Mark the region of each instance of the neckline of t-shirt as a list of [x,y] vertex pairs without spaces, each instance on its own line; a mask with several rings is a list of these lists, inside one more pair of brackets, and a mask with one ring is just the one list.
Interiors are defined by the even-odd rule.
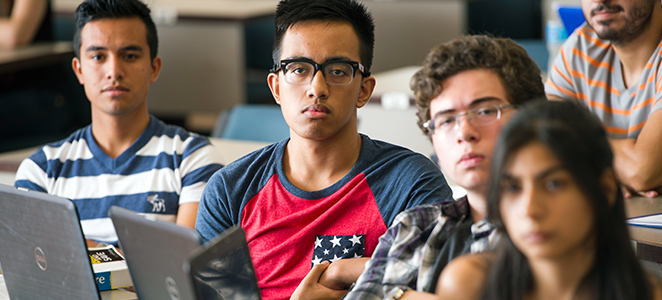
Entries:
[[97,160],[109,170],[113,171],[134,157],[138,150],[145,146],[148,143],[156,128],[156,121],[153,116],[150,115],[150,121],[147,127],[135,141],[122,153],[114,159],[104,152],[97,143],[92,134],[92,125],[88,126],[88,129],[85,134],[85,139],[91,152],[96,160]]
[[279,181],[287,191],[297,197],[309,200],[318,200],[329,196],[336,192],[359,174],[363,164],[367,159],[370,145],[368,137],[360,133],[362,140],[361,150],[357,161],[349,172],[339,180],[333,184],[323,189],[315,191],[308,191],[300,189],[291,183],[285,174],[282,161],[284,153],[288,140],[281,141],[276,150],[277,152],[277,173]]

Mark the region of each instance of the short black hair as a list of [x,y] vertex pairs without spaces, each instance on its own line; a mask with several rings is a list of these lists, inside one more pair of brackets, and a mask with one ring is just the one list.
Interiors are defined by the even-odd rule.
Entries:
[[344,22],[348,23],[352,26],[358,37],[359,41],[359,49],[360,63],[364,65],[368,71],[371,69],[373,54],[375,36],[374,35],[375,26],[372,16],[362,4],[354,0],[281,0],[277,7],[275,22],[275,36],[272,57],[275,65],[279,63],[282,40],[287,30],[296,24],[307,21],[317,21]]
[[156,26],[150,16],[150,10],[145,4],[138,0],[86,0],[77,7],[75,14],[75,30],[73,42],[76,57],[80,57],[81,35],[81,30],[88,22],[101,19],[110,19],[138,17],[142,20],[146,27],[147,33],[147,42],[150,48],[150,56],[152,60],[157,56],[158,40]]

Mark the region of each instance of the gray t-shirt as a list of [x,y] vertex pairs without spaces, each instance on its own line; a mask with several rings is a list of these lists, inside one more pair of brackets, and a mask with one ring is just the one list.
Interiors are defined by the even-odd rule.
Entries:
[[620,60],[613,48],[611,41],[601,40],[590,26],[583,24],[568,39],[554,61],[553,69],[549,70],[545,89],[547,94],[554,95],[566,100],[577,101],[584,104],[599,117],[611,138],[637,138],[650,114],[662,107],[662,75],[660,63],[662,59],[662,41],[657,47],[648,62],[638,82],[626,88],[623,78]]

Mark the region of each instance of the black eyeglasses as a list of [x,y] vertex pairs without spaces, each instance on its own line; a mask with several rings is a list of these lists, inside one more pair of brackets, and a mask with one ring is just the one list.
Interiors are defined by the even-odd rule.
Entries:
[[357,70],[365,77],[370,76],[370,72],[359,62],[346,60],[336,60],[328,61],[322,64],[318,64],[308,59],[292,59],[288,60],[282,60],[269,71],[272,73],[277,73],[283,69],[284,78],[287,83],[295,85],[303,85],[311,83],[317,71],[321,70],[326,82],[331,85],[347,85],[352,82]]

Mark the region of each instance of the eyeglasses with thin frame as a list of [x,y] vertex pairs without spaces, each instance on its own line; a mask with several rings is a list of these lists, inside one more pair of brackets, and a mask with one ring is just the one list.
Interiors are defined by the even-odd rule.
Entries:
[[452,113],[448,113],[438,114],[423,124],[430,135],[439,134],[448,134],[453,130],[457,130],[459,127],[459,118],[465,114],[468,122],[474,125],[481,126],[493,123],[500,119],[502,115],[502,109],[507,108],[512,108],[516,107],[515,105],[505,104],[500,105],[494,104],[488,104],[469,109],[465,112],[456,114]]
[[332,85],[347,85],[352,82],[357,70],[365,77],[370,76],[370,72],[359,62],[347,60],[336,60],[328,61],[322,64],[318,64],[308,59],[291,59],[287,60],[282,60],[269,72],[276,73],[283,69],[284,78],[287,83],[295,85],[305,85],[311,83],[317,71],[321,70],[327,84]]

